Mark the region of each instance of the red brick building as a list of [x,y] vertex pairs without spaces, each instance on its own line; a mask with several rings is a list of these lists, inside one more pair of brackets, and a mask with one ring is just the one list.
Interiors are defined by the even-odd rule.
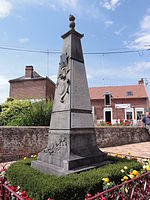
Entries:
[[138,83],[138,85],[120,86],[99,87],[89,88],[89,90],[91,101],[93,112],[94,118],[97,124],[100,121],[111,122],[112,124],[116,123],[120,123],[120,119],[123,120],[129,120],[133,122],[134,123],[141,121],[143,115],[148,106],[148,98],[144,84],[144,82],[142,78]]
[[35,70],[34,72],[33,66],[26,66],[25,71],[25,75],[21,77],[11,80],[9,80],[10,84],[10,94],[9,96],[16,99],[52,99],[54,98],[55,88],[55,84],[52,80],[47,77],[43,77],[39,75]]

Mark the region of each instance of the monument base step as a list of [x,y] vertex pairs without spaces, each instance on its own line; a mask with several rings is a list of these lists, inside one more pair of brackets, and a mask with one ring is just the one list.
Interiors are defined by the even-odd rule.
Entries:
[[35,169],[39,170],[45,174],[54,174],[59,176],[63,176],[68,175],[74,173],[78,173],[92,169],[100,167],[105,165],[113,163],[111,162],[113,161],[108,161],[108,160],[96,163],[92,163],[91,165],[86,165],[75,169],[69,170],[65,170],[62,168],[55,165],[50,164],[42,161],[36,160],[37,161],[32,161],[31,163],[31,167],[33,167]]

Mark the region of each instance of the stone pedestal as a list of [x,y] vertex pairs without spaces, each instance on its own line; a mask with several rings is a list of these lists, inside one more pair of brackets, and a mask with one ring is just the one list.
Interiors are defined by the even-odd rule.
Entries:
[[84,36],[74,30],[75,25],[73,16],[70,16],[70,29],[67,33],[62,36],[63,42],[62,54],[60,58],[59,70],[58,75],[56,87],[52,114],[51,119],[48,143],[47,148],[42,151],[38,155],[37,161],[32,161],[32,167],[38,169],[43,172],[49,174],[53,173],[54,174],[63,175],[84,170],[98,166],[104,165],[104,160],[106,160],[106,156],[97,148],[92,112],[87,81],[81,44],[81,38]]

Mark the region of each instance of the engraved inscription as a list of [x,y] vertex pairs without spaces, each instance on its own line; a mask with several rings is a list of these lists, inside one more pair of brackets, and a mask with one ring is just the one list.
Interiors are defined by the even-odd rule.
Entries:
[[51,145],[44,150],[44,153],[49,153],[49,155],[53,155],[57,153],[61,150],[62,147],[66,147],[67,145],[67,139],[66,138],[62,138],[60,139],[58,140],[60,141],[51,144]]

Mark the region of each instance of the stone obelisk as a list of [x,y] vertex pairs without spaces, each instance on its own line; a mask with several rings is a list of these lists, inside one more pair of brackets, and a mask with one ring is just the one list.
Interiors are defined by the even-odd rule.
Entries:
[[54,174],[63,175],[68,174],[73,172],[77,172],[97,166],[103,165],[106,158],[104,154],[98,148],[96,142],[96,138],[92,115],[90,99],[85,68],[83,55],[81,43],[81,38],[84,36],[76,31],[75,30],[75,17],[71,14],[69,18],[70,22],[70,30],[62,36],[63,42],[62,53],[60,59],[58,75],[57,79],[53,109],[50,126],[48,144],[46,148],[41,152],[38,155],[37,161],[32,161],[32,167],[38,169],[43,172],[49,174]]

